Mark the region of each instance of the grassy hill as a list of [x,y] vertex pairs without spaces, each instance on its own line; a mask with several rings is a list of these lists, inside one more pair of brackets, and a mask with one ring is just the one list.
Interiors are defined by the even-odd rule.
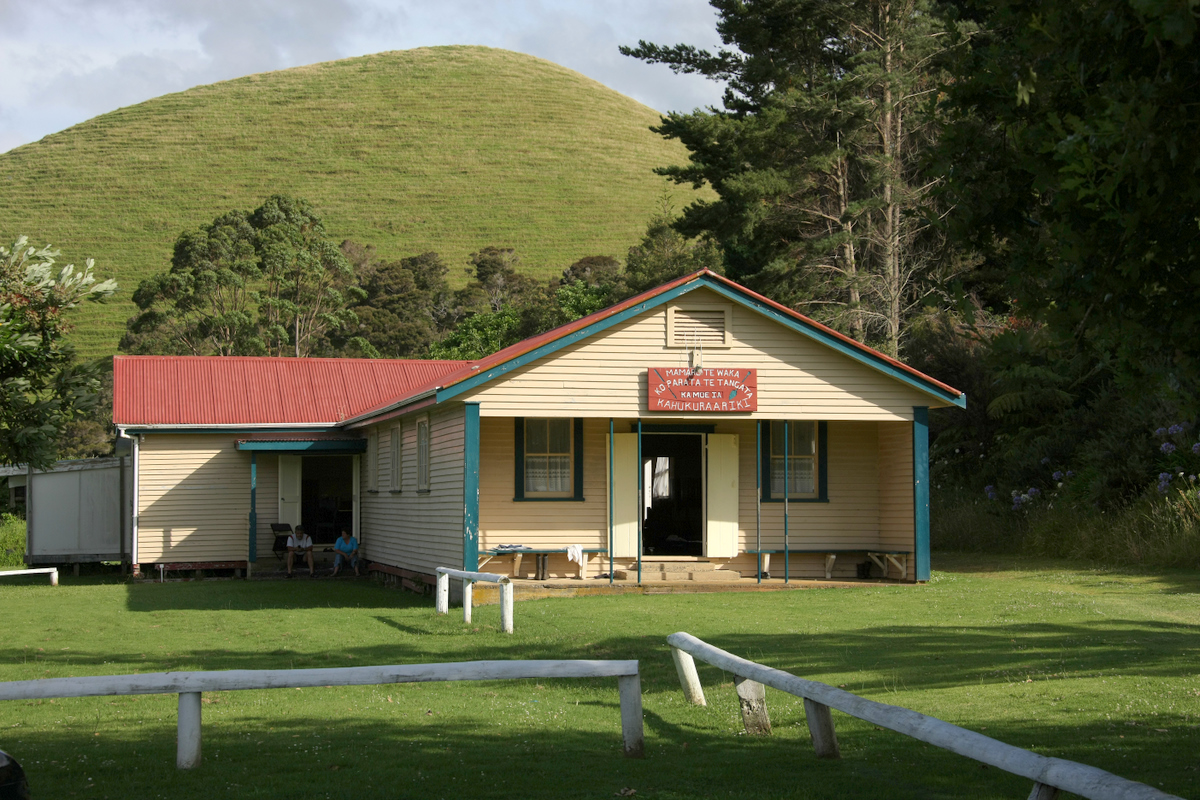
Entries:
[[[469,253],[487,245],[516,247],[527,272],[544,277],[587,255],[622,255],[638,238],[667,185],[651,168],[687,159],[682,147],[648,131],[658,113],[573,71],[527,55],[480,47],[437,47],[385,53],[269,73],[189,89],[107,114],[0,155],[0,236],[10,241],[21,233],[61,248],[65,259],[96,258],[98,274],[118,279],[123,290],[115,302],[79,311],[76,345],[87,356],[112,354],[134,307],[129,299],[140,278],[167,268],[173,243],[181,230],[197,228],[229,208],[252,209],[271,193],[287,193],[309,198],[323,215],[330,235],[375,245],[382,256],[398,257],[435,249],[446,258],[455,280]],[[689,189],[671,188],[677,208],[692,200]]]

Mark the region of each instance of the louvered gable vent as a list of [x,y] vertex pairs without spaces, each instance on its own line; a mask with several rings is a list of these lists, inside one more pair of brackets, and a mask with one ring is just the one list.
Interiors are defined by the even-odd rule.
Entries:
[[696,344],[721,346],[725,344],[725,312],[720,309],[675,309],[673,322],[674,346],[684,347]]

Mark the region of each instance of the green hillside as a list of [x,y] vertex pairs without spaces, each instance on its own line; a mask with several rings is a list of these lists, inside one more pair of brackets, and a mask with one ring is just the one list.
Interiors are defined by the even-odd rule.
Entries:
[[[648,131],[658,113],[569,69],[527,55],[479,47],[442,47],[393,52],[268,73],[195,88],[112,112],[0,155],[0,236],[10,241],[20,233],[61,248],[65,259],[96,258],[98,274],[117,278],[123,288],[116,302],[79,311],[76,344],[85,356],[111,354],[133,309],[129,298],[139,279],[167,267],[175,237],[232,208],[253,208],[271,193],[305,196],[322,212],[331,236],[375,245],[382,256],[397,257],[435,249],[452,265],[452,281],[469,253],[487,245],[516,247],[526,271],[542,278],[586,255],[621,255],[637,240],[667,184],[651,168],[686,159],[683,148]],[[677,208],[691,201],[688,189],[671,188]]]

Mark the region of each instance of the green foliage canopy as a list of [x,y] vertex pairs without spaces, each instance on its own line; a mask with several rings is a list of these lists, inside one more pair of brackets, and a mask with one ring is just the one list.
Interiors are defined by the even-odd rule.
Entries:
[[940,147],[940,169],[946,176],[954,241],[1004,265],[1005,289],[1023,313],[1048,326],[1059,348],[1069,353],[1083,348],[1095,362],[1110,360],[1132,389],[1148,374],[1162,369],[1180,379],[1200,371],[1200,152],[1195,143],[1200,124],[1200,60],[1197,56],[1198,3],[1173,0],[1101,0],[1082,4],[1065,0],[963,0],[954,5],[968,28],[980,31],[963,40],[953,82],[946,85],[942,109],[949,122]]
[[91,258],[80,271],[71,264],[55,267],[60,252],[49,247],[29,247],[27,237],[21,236],[9,247],[0,246],[0,464],[28,463],[37,469],[47,467],[57,459],[59,434],[71,422],[95,407],[99,378],[96,366],[76,364],[72,347],[64,338],[69,329],[65,313],[86,301],[106,299],[117,290],[115,281],[96,282]]
[[364,295],[353,283],[353,269],[338,247],[327,239],[321,220],[307,200],[272,195],[255,212],[229,211],[198,230],[182,233],[175,244],[170,270],[141,281],[133,297],[140,311],[130,319],[120,349],[130,353],[185,355],[311,355],[329,335],[358,321],[350,305]]

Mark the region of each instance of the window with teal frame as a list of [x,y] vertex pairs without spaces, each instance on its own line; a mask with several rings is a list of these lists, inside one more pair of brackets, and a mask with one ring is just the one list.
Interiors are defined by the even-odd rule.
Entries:
[[788,421],[786,425],[782,420],[762,421],[762,461],[761,465],[762,499],[766,502],[783,502],[785,493],[785,463],[786,467],[787,499],[791,502],[828,502],[828,468],[827,423],[823,421]]
[[514,454],[514,501],[583,501],[583,420],[567,418],[515,418]]

